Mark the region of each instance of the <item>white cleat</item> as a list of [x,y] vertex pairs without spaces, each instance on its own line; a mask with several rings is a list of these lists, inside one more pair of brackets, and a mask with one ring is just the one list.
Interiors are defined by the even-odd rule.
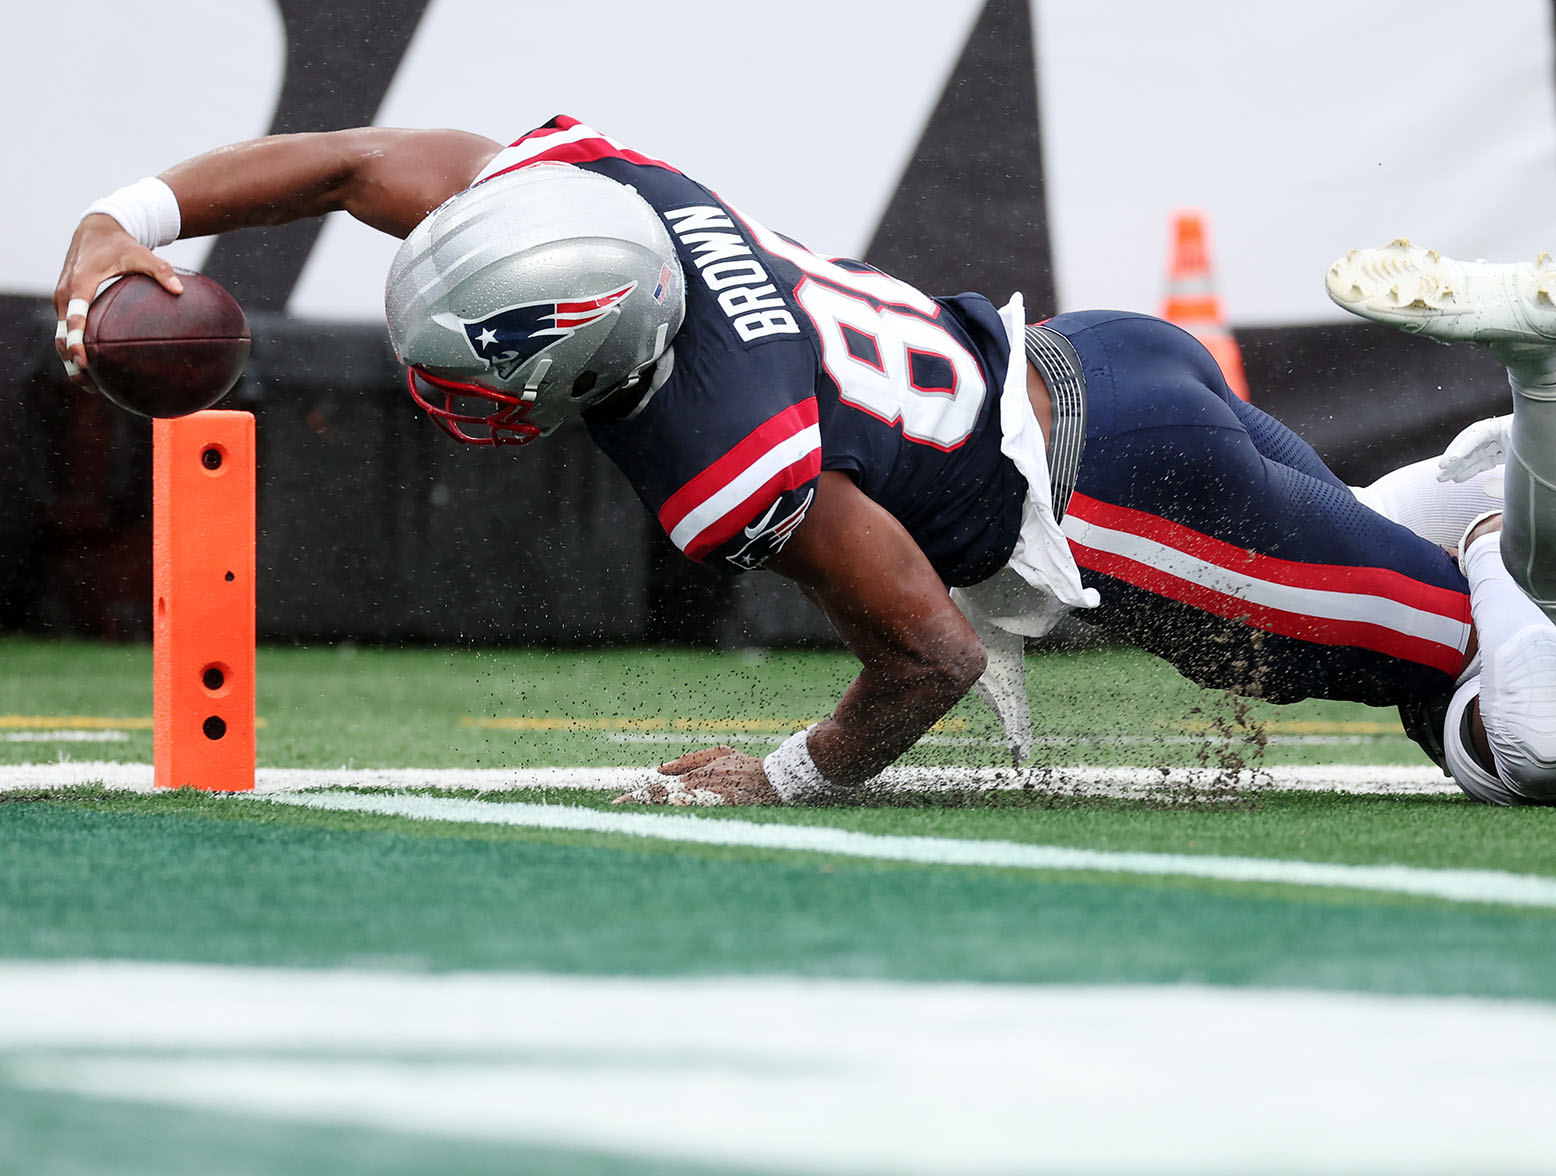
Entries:
[[1474,342],[1486,344],[1506,362],[1532,352],[1556,349],[1556,261],[1543,253],[1532,263],[1460,262],[1400,238],[1381,248],[1352,251],[1334,263],[1326,275],[1327,292],[1338,305],[1359,316],[1444,342]]

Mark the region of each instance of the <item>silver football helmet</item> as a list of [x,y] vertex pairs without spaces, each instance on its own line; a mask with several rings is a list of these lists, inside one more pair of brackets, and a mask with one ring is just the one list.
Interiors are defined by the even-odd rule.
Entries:
[[386,286],[386,313],[392,345],[408,372],[411,394],[445,431],[463,442],[488,445],[523,444],[551,431],[569,417],[648,376],[684,321],[685,279],[666,227],[650,205],[628,186],[566,164],[535,164],[481,183],[456,195],[425,218],[406,238],[390,269]]

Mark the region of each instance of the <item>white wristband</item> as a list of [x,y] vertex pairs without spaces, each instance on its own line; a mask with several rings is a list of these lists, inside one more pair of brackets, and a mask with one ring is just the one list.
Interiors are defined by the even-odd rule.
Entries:
[[790,736],[773,752],[763,760],[763,769],[775,791],[783,803],[801,803],[821,797],[830,790],[830,785],[813,762],[808,749],[808,737],[818,724],[814,724]]
[[137,241],[146,248],[154,249],[178,240],[181,227],[181,215],[176,196],[168,185],[158,177],[147,177],[119,189],[89,206],[82,216],[99,213],[111,216]]

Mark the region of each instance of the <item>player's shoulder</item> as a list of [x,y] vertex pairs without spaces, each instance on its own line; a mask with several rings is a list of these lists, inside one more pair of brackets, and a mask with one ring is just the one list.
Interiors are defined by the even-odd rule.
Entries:
[[727,570],[757,568],[781,548],[808,508],[822,464],[817,399],[818,354],[791,300],[789,275],[775,272],[781,261],[762,247],[756,227],[704,187],[672,167],[567,116],[558,116],[498,153],[480,179],[540,163],[572,164],[629,184],[663,218],[687,282],[686,317],[671,343],[655,393],[625,417],[613,420],[601,411],[585,415],[594,440],[625,474],[676,545],[691,559]]
[[658,169],[671,174],[680,174],[672,165],[634,149],[618,140],[571,116],[558,115],[542,125],[525,133],[496,153],[476,177],[474,183],[481,183],[523,167],[541,163],[563,163],[589,167],[616,162],[637,167]]

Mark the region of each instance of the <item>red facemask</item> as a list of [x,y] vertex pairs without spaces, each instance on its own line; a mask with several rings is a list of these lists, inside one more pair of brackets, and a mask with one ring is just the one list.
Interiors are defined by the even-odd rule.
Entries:
[[[407,383],[412,397],[446,433],[463,443],[490,446],[527,444],[542,435],[541,427],[525,421],[531,404],[516,397],[481,386],[434,375],[414,364],[407,369]],[[486,414],[458,411],[458,398],[478,398],[497,406]],[[489,432],[486,436],[474,435],[464,430],[461,425],[482,426]],[[424,393],[420,384],[431,390],[430,395]],[[441,406],[433,402],[441,398]]]

